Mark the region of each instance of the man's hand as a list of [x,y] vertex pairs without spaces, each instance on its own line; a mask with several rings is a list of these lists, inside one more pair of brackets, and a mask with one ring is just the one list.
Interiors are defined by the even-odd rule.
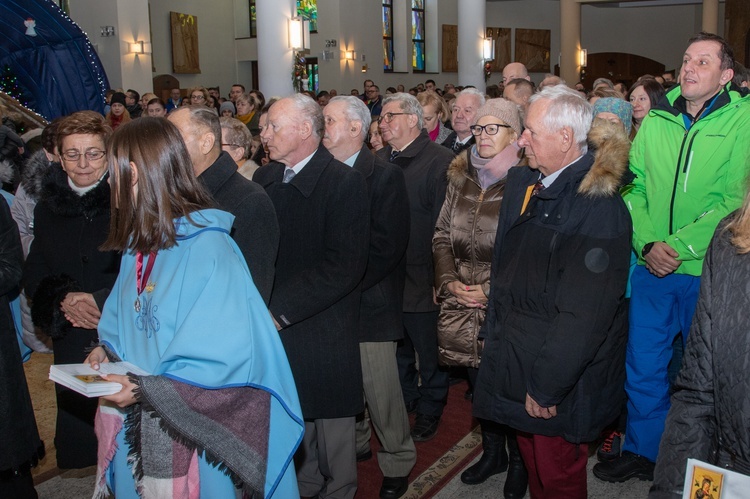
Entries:
[[652,249],[648,252],[644,258],[646,261],[646,268],[654,275],[658,277],[663,277],[672,273],[680,266],[681,261],[677,260],[679,254],[672,248],[664,242],[654,242]]
[[556,406],[552,406],[547,408],[541,407],[527,392],[526,399],[525,408],[527,412],[531,417],[536,418],[551,419],[557,415]]
[[480,285],[467,285],[458,281],[451,281],[446,285],[446,289],[455,296],[459,304],[469,308],[484,308],[488,300]]
[[61,304],[61,308],[67,320],[75,327],[87,329],[96,329],[98,325],[101,314],[92,294],[79,292],[72,292],[67,294]]

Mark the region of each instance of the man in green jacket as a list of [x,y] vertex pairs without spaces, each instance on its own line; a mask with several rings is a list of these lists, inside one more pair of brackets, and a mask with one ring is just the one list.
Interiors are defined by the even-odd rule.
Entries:
[[630,160],[635,179],[624,196],[633,221],[633,248],[639,258],[631,279],[632,291],[626,366],[627,371],[628,418],[622,455],[614,460],[597,464],[593,472],[600,480],[620,482],[633,478],[651,479],[669,406],[668,364],[672,356],[672,342],[680,332],[687,337],[697,299],[704,256],[718,222],[740,206],[746,191],[746,177],[750,161],[750,99],[731,84],[734,63],[732,49],[717,35],[701,33],[691,38],[683,59],[679,86],[667,94],[644,121],[631,149]]

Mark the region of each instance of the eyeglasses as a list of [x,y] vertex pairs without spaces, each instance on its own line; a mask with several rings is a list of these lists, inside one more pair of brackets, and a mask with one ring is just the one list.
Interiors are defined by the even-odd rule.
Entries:
[[415,114],[413,113],[404,113],[406,112],[398,113],[393,113],[389,112],[379,116],[377,119],[377,123],[380,124],[383,120],[387,123],[391,123],[393,120],[395,116],[406,115]]
[[75,150],[69,150],[64,152],[62,156],[63,159],[70,162],[77,162],[80,160],[81,156],[85,156],[87,160],[92,161],[97,161],[101,159],[106,155],[105,151],[96,149],[86,150],[85,154]]
[[191,95],[191,100],[203,100],[206,98],[202,95],[193,95],[192,97]]
[[471,133],[475,136],[480,136],[483,130],[489,135],[496,135],[500,128],[513,128],[509,125],[505,124],[488,124],[483,126],[478,125],[474,125],[470,127]]

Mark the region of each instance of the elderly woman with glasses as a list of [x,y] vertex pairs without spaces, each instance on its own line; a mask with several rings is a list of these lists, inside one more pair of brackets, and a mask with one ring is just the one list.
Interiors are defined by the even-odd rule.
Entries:
[[[83,363],[89,349],[97,340],[97,328],[101,310],[118,273],[120,258],[118,252],[98,249],[107,238],[110,221],[110,190],[107,177],[106,143],[112,131],[100,114],[82,110],[62,119],[58,126],[56,140],[62,166],[49,169],[43,181],[34,216],[34,237],[23,272],[22,285],[31,301],[32,320],[37,327],[52,337],[55,364]],[[58,412],[56,423],[55,444],[58,468],[83,468],[96,464],[97,441],[94,432],[94,416],[97,406],[96,399],[88,399],[57,384],[56,388]]]
[[[516,142],[522,131],[521,117],[517,106],[502,98],[489,100],[480,108],[470,129],[475,138],[476,144],[459,154],[450,165],[448,171],[449,183],[445,201],[438,219],[433,240],[433,253],[435,268],[435,287],[441,307],[438,322],[438,340],[440,361],[442,365],[467,367],[472,387],[476,381],[482,350],[479,332],[484,320],[490,285],[490,270],[501,202],[503,198],[508,171],[521,163],[522,154]],[[523,497],[526,489],[526,472],[518,450],[514,435],[510,429],[487,421],[481,421],[484,454],[477,463],[462,473],[461,480],[470,485],[482,483],[491,476],[509,469],[505,487],[505,497]],[[508,454],[505,449],[506,439],[510,453],[510,469]]]

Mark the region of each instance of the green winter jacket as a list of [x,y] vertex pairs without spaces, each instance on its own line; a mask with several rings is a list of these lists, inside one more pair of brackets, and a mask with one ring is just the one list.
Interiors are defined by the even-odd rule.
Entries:
[[740,206],[747,188],[746,175],[750,165],[750,98],[734,89],[730,90],[730,82],[719,94],[712,105],[697,122],[689,126],[690,122],[675,106],[680,94],[680,87],[674,88],[645,118],[630,151],[630,166],[635,178],[623,195],[633,220],[633,247],[639,258],[639,265],[646,265],[641,253],[645,244],[656,241],[663,241],[678,252],[681,264],[675,273],[700,276],[706,251],[719,221]]

